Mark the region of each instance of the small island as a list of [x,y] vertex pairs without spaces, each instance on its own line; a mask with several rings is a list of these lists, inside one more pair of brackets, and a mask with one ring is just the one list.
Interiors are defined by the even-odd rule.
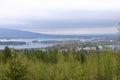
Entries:
[[0,45],[26,45],[26,42],[22,42],[14,41],[0,41]]

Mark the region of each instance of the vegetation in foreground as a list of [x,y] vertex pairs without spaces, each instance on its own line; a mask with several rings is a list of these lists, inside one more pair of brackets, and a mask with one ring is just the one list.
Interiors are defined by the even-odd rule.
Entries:
[[32,51],[24,50],[23,52],[19,52],[15,50],[11,50],[7,47],[4,49],[5,50],[0,52],[0,80],[120,80],[120,54],[119,52],[115,55],[112,54],[112,51],[108,50],[104,50],[100,52],[102,53],[97,54],[93,51],[92,50],[90,54],[84,54],[84,51],[76,52],[74,50],[70,50],[66,52],[62,52],[56,49],[51,49],[48,51],[44,51],[38,50]]

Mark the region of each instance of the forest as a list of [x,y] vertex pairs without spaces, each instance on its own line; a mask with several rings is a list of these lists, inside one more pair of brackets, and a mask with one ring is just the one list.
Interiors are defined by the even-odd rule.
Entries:
[[26,50],[20,51],[13,49],[12,51],[9,47],[5,47],[3,51],[0,51],[0,80],[120,80],[120,51],[117,51],[116,54],[112,54],[114,53],[110,50],[104,49],[99,53],[92,51],[88,54],[85,54],[84,51],[79,51],[77,52],[73,50],[63,51],[58,50],[57,48],[53,49],[49,49],[48,51],[36,50]]

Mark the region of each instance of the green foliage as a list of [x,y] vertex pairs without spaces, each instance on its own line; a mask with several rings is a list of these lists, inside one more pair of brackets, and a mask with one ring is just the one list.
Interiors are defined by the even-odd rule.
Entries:
[[117,68],[116,69],[116,74],[117,80],[120,80],[120,52],[116,57],[116,61],[117,59],[116,64]]
[[87,63],[86,57],[84,52],[83,54],[83,51],[79,51],[81,52],[75,53],[77,54],[76,57],[77,61],[78,61],[83,64],[86,63]]
[[11,49],[10,48],[6,46],[3,51],[3,59],[5,63],[10,59],[12,55],[11,54]]
[[27,69],[27,65],[21,64],[23,63],[19,60],[21,59],[18,59],[18,56],[16,50],[13,50],[11,53],[12,56],[10,60],[9,59],[9,64],[8,69],[4,71],[4,75],[2,79],[5,80],[27,80],[27,77],[26,76],[28,72]]
[[16,60],[11,60],[9,64],[9,65],[8,69],[10,70],[5,71],[5,75],[3,79],[6,80],[27,80],[27,76],[26,78],[27,72],[27,66],[22,64],[20,61]]
[[[112,51],[107,50],[103,50],[101,53],[97,54],[95,52],[91,51],[91,53],[87,54],[84,53],[84,51],[77,52],[70,50],[63,52],[56,49],[51,49],[48,51],[36,50],[32,51],[26,50],[18,54],[16,50],[13,50],[9,52],[9,49],[5,49],[7,50],[2,52],[4,53],[8,53],[6,52],[12,53],[8,56],[10,57],[6,57],[7,61],[7,63],[5,63],[1,61],[0,66],[0,80],[120,80],[120,53],[119,53],[116,55],[112,54]],[[1,58],[4,55],[0,55]]]

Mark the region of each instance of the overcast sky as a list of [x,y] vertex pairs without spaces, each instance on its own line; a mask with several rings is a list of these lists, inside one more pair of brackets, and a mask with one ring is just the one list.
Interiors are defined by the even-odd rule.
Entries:
[[118,24],[120,21],[120,0],[0,0],[0,28],[7,28],[24,30],[41,33],[54,34],[92,34],[109,33],[113,33],[117,32]]

